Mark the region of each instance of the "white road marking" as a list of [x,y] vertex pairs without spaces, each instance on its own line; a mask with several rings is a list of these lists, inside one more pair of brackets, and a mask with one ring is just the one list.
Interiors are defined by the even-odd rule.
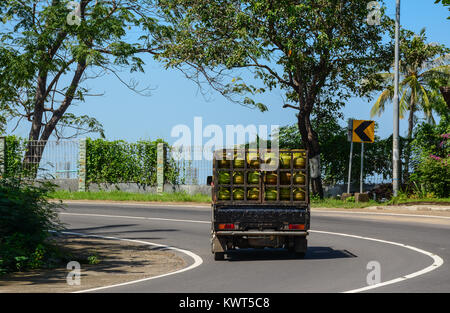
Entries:
[[[429,266],[423,269],[401,277],[377,284],[356,289],[345,291],[343,293],[355,293],[369,290],[396,283],[426,274],[438,268],[443,265],[444,261],[440,256],[424,250],[401,243],[373,238],[349,234],[314,230],[309,230],[310,232],[341,236],[373,241],[397,246],[409,249],[428,256],[433,259],[433,263]],[[59,213],[64,215],[87,216],[117,218],[123,218],[147,220],[155,220],[179,222],[198,223],[210,224],[210,221],[188,220],[175,219],[155,218],[144,217],[126,216],[92,214],[74,213]],[[122,284],[104,287],[99,287],[102,289],[110,288],[118,286],[131,284],[143,281],[157,278],[178,273],[191,268],[190,267],[183,270],[167,274],[145,279]],[[83,292],[99,290],[99,288],[82,291]],[[127,239],[115,238],[119,240],[129,240]],[[180,251],[184,251],[188,252],[190,251],[178,249]],[[374,214],[380,214],[379,212]],[[134,241],[133,239],[128,241]],[[140,242],[139,240],[134,242]],[[146,243],[145,241],[140,243]],[[201,258],[199,257],[202,263]]]
[[164,274],[142,279],[112,285],[94,288],[73,292],[74,293],[83,293],[96,291],[110,288],[119,287],[151,280],[164,277],[181,273],[195,268],[199,266],[203,263],[203,259],[196,254],[190,251],[170,246],[149,242],[140,240],[136,240],[128,239],[106,236],[94,235],[90,235],[78,233],[70,232],[63,232],[63,234],[74,235],[85,237],[89,237],[96,238],[117,240],[137,243],[159,247],[180,252],[186,254],[194,260],[194,263],[187,267],[176,271]]

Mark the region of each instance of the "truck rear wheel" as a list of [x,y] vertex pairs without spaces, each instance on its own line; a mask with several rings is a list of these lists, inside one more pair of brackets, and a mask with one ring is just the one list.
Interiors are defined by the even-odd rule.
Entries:
[[223,252],[215,252],[214,255],[214,260],[216,261],[220,261],[225,259],[225,253]]

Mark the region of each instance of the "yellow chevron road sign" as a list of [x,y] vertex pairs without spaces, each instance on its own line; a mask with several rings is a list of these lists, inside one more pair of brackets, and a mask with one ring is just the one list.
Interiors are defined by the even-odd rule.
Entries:
[[375,130],[374,126],[374,121],[360,120],[353,120],[352,131],[352,141],[354,142],[369,143],[373,143],[374,141],[374,130]]

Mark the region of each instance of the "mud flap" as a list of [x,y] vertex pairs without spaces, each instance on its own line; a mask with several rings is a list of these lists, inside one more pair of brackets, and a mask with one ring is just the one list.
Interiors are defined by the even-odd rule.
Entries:
[[220,238],[219,238],[214,234],[213,233],[212,242],[212,253],[221,252],[225,252],[226,250],[226,243],[224,239]]

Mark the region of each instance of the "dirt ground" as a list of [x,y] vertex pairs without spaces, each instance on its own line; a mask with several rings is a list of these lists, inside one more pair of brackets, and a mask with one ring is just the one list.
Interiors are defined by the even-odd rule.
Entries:
[[70,272],[65,265],[54,269],[36,270],[20,273],[16,273],[0,277],[0,293],[62,293],[78,291],[137,280],[176,271],[186,266],[185,261],[173,252],[156,247],[130,242],[114,240],[106,240],[94,238],[83,238],[68,236],[61,240],[64,247],[70,251],[76,260],[86,260],[90,256],[95,255],[100,262],[94,266],[85,262],[81,263],[80,285],[69,285],[66,278]]

